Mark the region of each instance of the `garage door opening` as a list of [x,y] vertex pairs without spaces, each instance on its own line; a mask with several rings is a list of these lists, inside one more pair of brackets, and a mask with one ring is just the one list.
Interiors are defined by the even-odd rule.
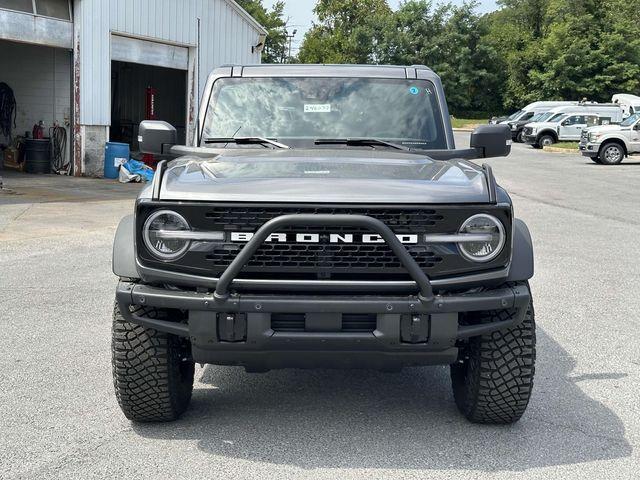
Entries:
[[69,174],[71,170],[71,76],[72,52],[66,49],[0,40],[0,126],[0,160],[7,169],[11,168],[34,173],[49,173],[53,171],[62,174]]
[[[186,137],[187,103],[187,72],[182,70],[117,61],[112,61],[111,90],[111,117],[110,140],[129,144],[134,158],[140,159],[138,140],[137,142],[139,124],[142,120],[149,119],[164,120],[176,127],[179,143],[184,144]],[[147,94],[150,88],[153,92],[152,98]]]

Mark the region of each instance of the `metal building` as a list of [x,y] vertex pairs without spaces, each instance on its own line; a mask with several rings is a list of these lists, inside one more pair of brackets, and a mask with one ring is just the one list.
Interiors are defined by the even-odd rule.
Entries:
[[22,135],[40,121],[47,127],[57,125],[66,128],[68,141],[65,153],[75,175],[101,175],[104,164],[104,145],[107,140],[123,141],[131,144],[133,151],[137,146],[137,124],[151,114],[172,122],[187,143],[192,140],[198,101],[209,72],[217,66],[227,63],[257,64],[267,31],[232,0],[0,0],[0,82],[5,82],[13,89],[16,100],[16,123],[14,135]]

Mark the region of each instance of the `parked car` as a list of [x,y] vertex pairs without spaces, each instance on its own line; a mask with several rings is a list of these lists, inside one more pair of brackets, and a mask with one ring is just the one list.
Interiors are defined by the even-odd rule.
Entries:
[[629,94],[616,94],[612,96],[611,102],[620,105],[623,112],[623,118],[626,118],[636,113],[640,112],[640,97],[635,95]]
[[488,122],[491,124],[508,124],[509,122],[526,121],[530,121],[537,114],[546,112],[555,107],[573,105],[578,105],[581,103],[577,101],[539,101],[528,104],[524,108],[513,113],[507,117],[494,117]]
[[[608,105],[588,102],[586,103],[580,103],[576,105],[565,105],[559,106],[535,115],[528,120],[516,120],[505,122],[511,131],[511,137],[515,142],[524,143],[524,127],[530,123],[551,121],[552,118],[559,118],[562,113],[580,113],[584,111],[586,107],[594,107],[599,108],[601,105],[606,107]],[[605,124],[607,119],[602,119]],[[526,114],[523,118],[529,118]]]
[[586,106],[574,107],[568,112],[557,112],[545,121],[530,123],[524,126],[522,137],[524,142],[536,148],[540,148],[551,145],[559,141],[579,141],[584,128],[597,125],[605,125],[622,121],[622,111],[618,105],[608,104],[593,104]]
[[123,218],[116,232],[112,270],[119,277],[113,319],[113,373],[117,399],[125,415],[133,421],[172,421],[185,411],[191,398],[195,363],[241,366],[252,373],[290,367],[305,368],[327,367],[396,370],[406,366],[450,365],[454,398],[459,410],[472,422],[497,424],[514,423],[524,413],[532,391],[535,359],[535,324],[529,280],[533,275],[533,247],[526,224],[515,217],[510,195],[496,183],[490,167],[469,161],[509,155],[511,144],[509,129],[502,125],[481,125],[472,133],[469,149],[456,149],[440,77],[426,67],[291,65],[222,66],[209,75],[194,147],[176,146],[176,129],[164,121],[144,121],[140,127],[140,148],[144,153],[177,155],[169,164],[161,160],[150,185],[140,193],[133,214]]
[[628,117],[621,123],[617,125],[606,125],[587,128],[582,131],[581,139],[579,145],[579,149],[583,155],[591,158],[594,162],[609,165],[618,164],[627,156],[636,154],[640,154],[640,111]]

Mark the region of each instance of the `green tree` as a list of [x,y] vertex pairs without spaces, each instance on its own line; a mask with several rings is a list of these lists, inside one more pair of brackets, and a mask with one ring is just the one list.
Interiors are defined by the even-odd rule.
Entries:
[[278,1],[272,6],[271,10],[267,10],[264,6],[261,0],[235,0],[243,8],[266,29],[268,33],[262,53],[262,62],[267,63],[282,63],[286,61],[288,41],[286,35],[286,27],[287,21],[284,17],[284,1]]
[[318,20],[306,34],[299,53],[299,60],[304,63],[377,63],[379,50],[379,46],[386,22],[391,18],[392,12],[385,0],[319,0],[314,9]]

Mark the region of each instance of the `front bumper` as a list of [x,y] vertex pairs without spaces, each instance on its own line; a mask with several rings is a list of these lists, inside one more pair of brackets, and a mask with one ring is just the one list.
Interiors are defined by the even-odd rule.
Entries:
[[[234,294],[222,299],[212,294],[172,290],[140,284],[120,282],[117,288],[116,297],[122,316],[130,322],[190,339],[195,362],[244,366],[249,370],[264,370],[289,367],[362,367],[384,369],[394,369],[412,365],[449,364],[458,359],[457,341],[518,325],[523,320],[530,302],[530,292],[526,285],[522,284],[474,293],[453,295],[437,295],[429,300],[415,296],[374,296],[274,295]],[[323,321],[330,325],[336,317],[350,313],[375,314],[376,326],[371,332],[323,331]],[[272,327],[272,315],[284,313],[301,313],[314,321],[313,331],[275,331]],[[185,320],[176,322],[148,317],[135,305],[180,310],[186,313]],[[468,325],[464,324],[464,312],[502,310],[506,313],[497,322]],[[422,322],[423,337],[407,337],[407,317]],[[229,328],[237,334],[230,341]]]
[[[194,362],[244,366],[249,370],[263,370],[288,367],[360,367],[384,369],[395,369],[411,365],[450,364],[458,359],[457,341],[517,325],[523,320],[530,301],[528,285],[522,284],[465,294],[435,295],[430,280],[393,233],[382,221],[367,216],[355,215],[300,214],[279,216],[263,224],[218,279],[214,290],[177,290],[121,281],[115,294],[121,314],[130,322],[189,339]],[[367,293],[351,294],[313,294],[237,292],[232,284],[260,246],[272,233],[290,225],[321,226],[342,225],[369,229],[382,237],[416,284],[418,294],[398,296]],[[468,324],[465,312],[500,310],[505,314],[492,317],[500,319],[490,323]],[[178,321],[168,321],[144,315],[145,306],[173,310]],[[360,315],[366,318],[366,328],[347,328],[348,323],[354,321],[352,315]],[[274,322],[287,314],[296,316],[296,328]]]
[[600,145],[599,143],[587,142],[580,141],[579,145],[579,149],[583,156],[592,157],[596,157],[599,151]]

